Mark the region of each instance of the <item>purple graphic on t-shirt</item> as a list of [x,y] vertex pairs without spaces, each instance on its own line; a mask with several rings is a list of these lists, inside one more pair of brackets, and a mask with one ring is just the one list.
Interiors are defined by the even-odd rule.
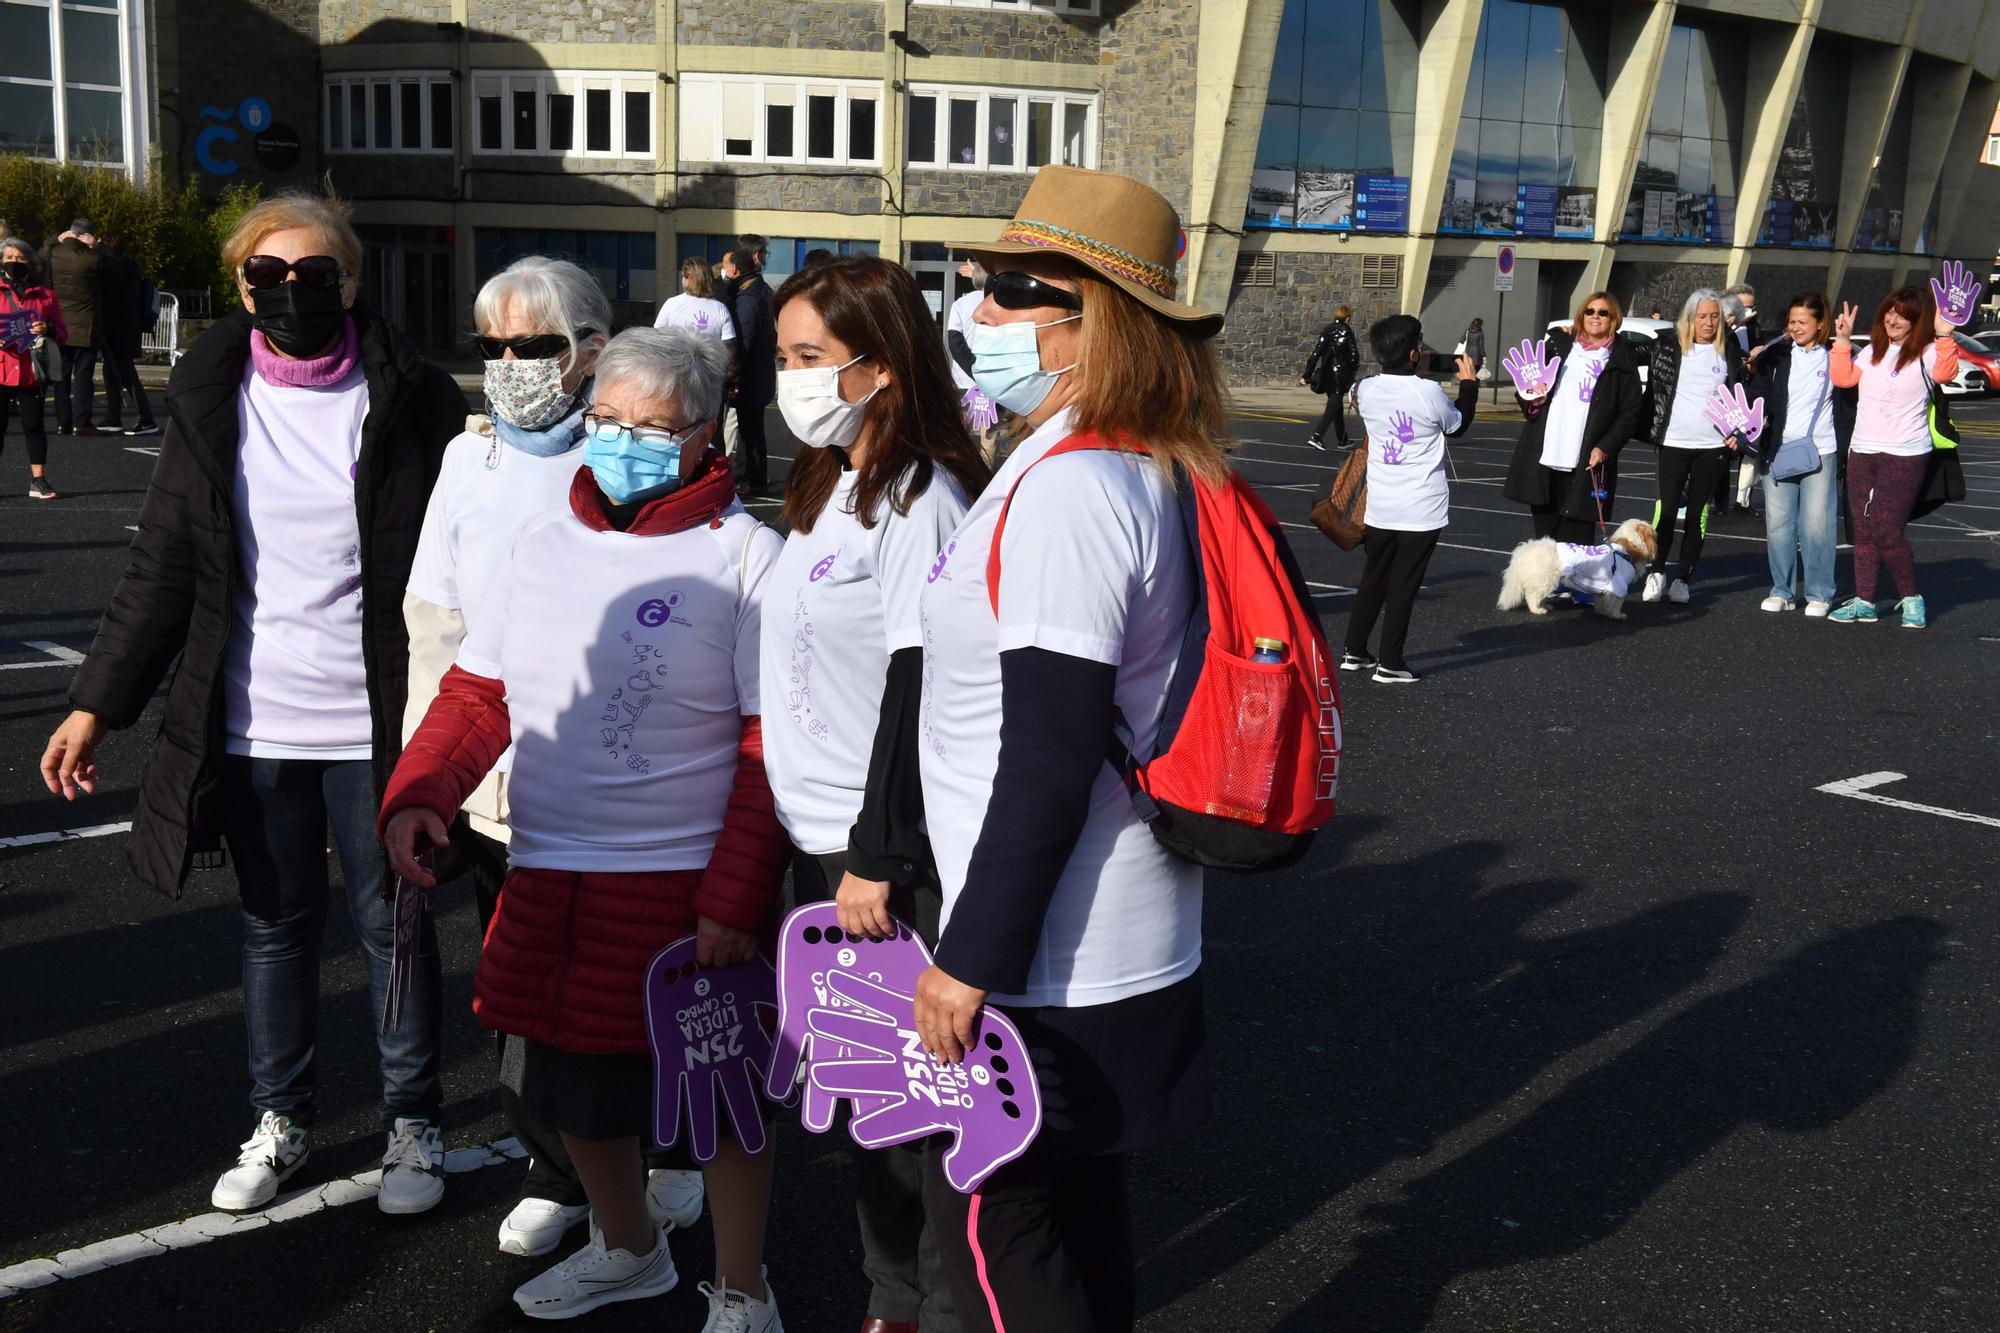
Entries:
[[956,548],[955,540],[950,542],[938,556],[927,576],[927,583],[934,583],[942,579],[950,582],[950,577],[946,572],[948,562]]
[[1608,357],[1585,363],[1585,376],[1578,382],[1578,401],[1585,404],[1591,403],[1600,380],[1608,366]]
[[1415,423],[1406,413],[1399,411],[1392,415],[1390,422],[1394,432],[1394,438],[1383,443],[1382,460],[1386,465],[1397,466],[1406,463],[1404,447],[1415,441]]
[[837,558],[838,552],[826,556],[813,565],[810,571],[808,581],[815,583],[819,581],[830,572]]
[[710,317],[706,311],[697,311],[694,315],[694,327],[697,332],[706,332],[710,322]]

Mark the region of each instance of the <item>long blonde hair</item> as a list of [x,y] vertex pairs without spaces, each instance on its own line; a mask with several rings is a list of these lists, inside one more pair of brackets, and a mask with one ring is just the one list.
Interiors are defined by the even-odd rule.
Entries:
[[1213,342],[1181,322],[1157,313],[1093,271],[1073,265],[1082,303],[1076,391],[1071,407],[1075,429],[1142,445],[1170,476],[1176,463],[1203,480],[1220,483],[1227,471],[1229,397]]
[[1676,329],[1681,350],[1684,355],[1694,348],[1694,322],[1701,304],[1706,301],[1714,301],[1718,308],[1717,329],[1712,345],[1719,356],[1727,357],[1727,343],[1731,335],[1730,326],[1724,315],[1724,303],[1722,294],[1711,288],[1698,288],[1689,295],[1676,322]]

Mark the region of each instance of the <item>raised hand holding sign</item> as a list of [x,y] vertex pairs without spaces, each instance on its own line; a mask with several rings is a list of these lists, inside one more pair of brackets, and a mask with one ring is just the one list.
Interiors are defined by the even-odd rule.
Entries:
[[1749,401],[1743,385],[1718,386],[1704,405],[1704,416],[1725,439],[1735,439],[1747,444],[1755,442],[1761,434],[1764,423],[1763,400]]
[[1515,384],[1517,394],[1524,399],[1538,399],[1545,396],[1553,387],[1561,361],[1561,357],[1551,358],[1547,357],[1547,339],[1532,342],[1525,340],[1509,352],[1502,364]]
[[655,1068],[655,1140],[666,1146],[678,1142],[685,1113],[693,1157],[704,1164],[714,1158],[717,1146],[716,1102],[719,1096],[728,1112],[737,1143],[749,1154],[760,1152],[766,1144],[766,1127],[759,1095],[770,1063],[773,1041],[759,1011],[775,1008],[775,973],[763,958],[705,969],[696,966],[696,936],[688,936],[659,951],[648,968],[644,989],[648,1032]]
[[1941,268],[1941,277],[1931,279],[1931,287],[1937,308],[1938,320],[1956,327],[1970,323],[1976,313],[1982,286],[1964,266],[1956,261],[1947,261]]

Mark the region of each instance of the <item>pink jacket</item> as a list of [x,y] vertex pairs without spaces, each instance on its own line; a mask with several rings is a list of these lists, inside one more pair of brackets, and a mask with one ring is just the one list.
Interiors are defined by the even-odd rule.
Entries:
[[33,386],[38,382],[31,362],[32,338],[25,327],[18,327],[23,315],[31,322],[42,322],[48,326],[47,336],[60,344],[67,335],[56,294],[46,286],[30,286],[18,294],[4,283],[0,283],[0,388],[19,388]]

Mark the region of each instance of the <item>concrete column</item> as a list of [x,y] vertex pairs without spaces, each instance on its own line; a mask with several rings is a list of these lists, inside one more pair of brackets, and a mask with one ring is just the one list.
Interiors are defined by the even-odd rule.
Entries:
[[1737,204],[1731,250],[1726,265],[1726,282],[1733,284],[1744,281],[1761,227],[1763,212],[1780,160],[1791,116],[1804,78],[1823,0],[1805,0],[1800,22],[1789,29],[1771,24],[1753,27],[1747,74],[1743,169],[1737,188]]
[[[1605,100],[1595,234],[1608,250],[1617,235],[1648,126],[1659,74],[1677,10],[1676,0],[1663,0],[1648,6],[1624,6],[1615,12],[1611,26],[1611,77]],[[1609,255],[1600,260],[1608,275]]]
[[1196,76],[1195,122],[1192,138],[1190,208],[1184,223],[1188,234],[1184,300],[1217,312],[1227,308],[1233,277],[1284,0],[1214,0],[1201,6]]
[[[1912,108],[1908,144],[1890,144],[1887,152],[1908,154],[1905,196],[1900,202],[1904,221],[1900,250],[1911,251],[1944,173],[1957,165],[1959,171],[1975,170],[1976,157],[1952,158],[1957,142],[1958,118],[1972,78],[1971,66],[1928,59],[1914,69],[1911,82]],[[1927,267],[1927,261],[1899,257],[1895,280],[1900,285],[1913,267]]]
[[1434,0],[1425,6],[1423,39],[1419,55],[1410,194],[1410,234],[1403,255],[1401,309],[1413,312],[1424,308],[1429,266],[1436,246],[1435,230],[1445,187],[1450,177],[1451,161],[1484,8],[1484,0]]
[[1872,182],[1875,163],[1885,149],[1888,128],[1911,58],[1907,30],[1905,43],[1896,47],[1857,46],[1850,67],[1846,89],[1847,117],[1833,253],[1829,266],[1828,291],[1836,298],[1851,258],[1851,249]]

